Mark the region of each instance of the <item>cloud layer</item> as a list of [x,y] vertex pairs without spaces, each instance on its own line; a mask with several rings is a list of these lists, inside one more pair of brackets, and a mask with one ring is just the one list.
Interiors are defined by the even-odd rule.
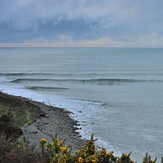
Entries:
[[159,42],[163,40],[163,12],[162,8],[163,4],[163,0],[139,0],[135,1],[127,0],[115,0],[117,1],[109,0],[65,0],[15,0],[0,0],[0,41],[1,45],[7,43],[31,44],[44,45],[51,43],[51,46],[57,46],[59,44],[63,46],[70,46],[71,43],[75,46],[80,46],[79,44],[87,46],[118,46],[149,47],[163,47],[163,45]]

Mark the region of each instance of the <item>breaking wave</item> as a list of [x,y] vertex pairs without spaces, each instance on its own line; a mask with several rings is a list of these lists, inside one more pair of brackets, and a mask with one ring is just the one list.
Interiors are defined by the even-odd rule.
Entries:
[[11,81],[9,80],[4,77],[0,77],[0,83],[7,83]]

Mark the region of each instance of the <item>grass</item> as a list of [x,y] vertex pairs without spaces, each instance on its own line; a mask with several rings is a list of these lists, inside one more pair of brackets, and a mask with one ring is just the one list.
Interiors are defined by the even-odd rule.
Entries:
[[7,114],[10,113],[12,114],[14,123],[19,127],[21,127],[27,124],[32,124],[30,123],[34,122],[35,118],[40,115],[40,111],[39,108],[32,104],[28,102],[24,102],[20,100],[12,98],[2,97],[0,97],[0,116],[1,116],[7,113]]

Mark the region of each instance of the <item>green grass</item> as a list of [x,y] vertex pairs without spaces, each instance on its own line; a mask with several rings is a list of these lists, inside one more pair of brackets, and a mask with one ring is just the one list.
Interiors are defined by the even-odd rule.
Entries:
[[30,123],[34,122],[35,118],[39,116],[40,115],[40,111],[38,107],[28,102],[24,102],[20,100],[12,98],[2,97],[0,97],[0,118],[3,114],[7,113],[11,113],[13,116],[13,120],[16,126],[21,127],[27,124],[32,124]]

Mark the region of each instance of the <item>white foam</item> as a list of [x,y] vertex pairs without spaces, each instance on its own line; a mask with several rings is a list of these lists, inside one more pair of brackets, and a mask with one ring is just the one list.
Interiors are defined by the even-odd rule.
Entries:
[[11,81],[8,80],[4,77],[0,77],[0,83],[7,83]]

